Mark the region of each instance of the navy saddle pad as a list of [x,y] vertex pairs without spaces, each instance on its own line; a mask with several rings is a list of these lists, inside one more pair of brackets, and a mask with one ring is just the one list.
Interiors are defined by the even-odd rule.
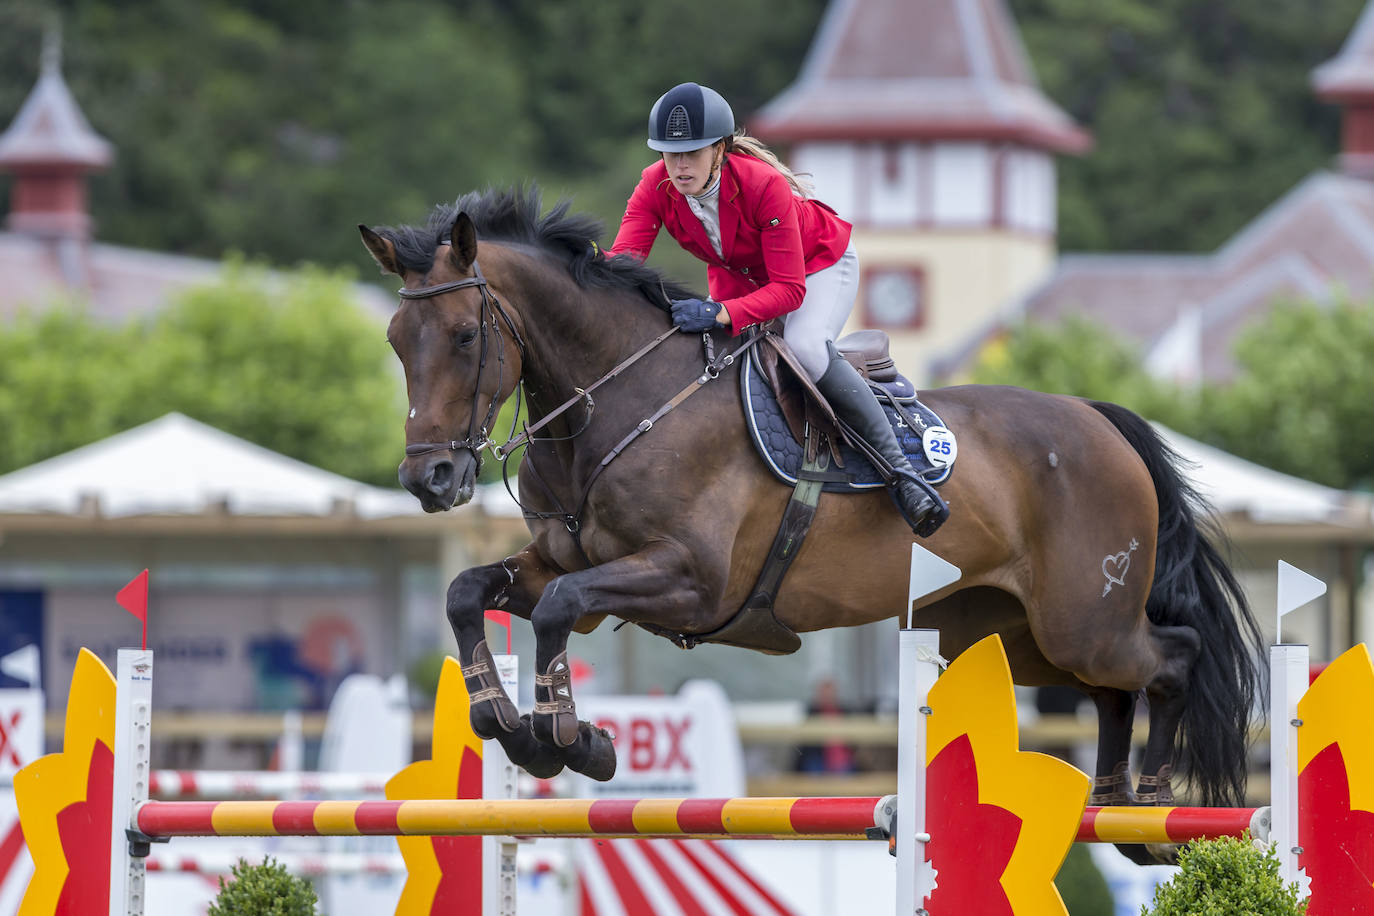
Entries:
[[[746,352],[740,374],[742,395],[749,432],[763,460],[780,480],[795,486],[803,461],[803,448],[792,435],[771,387],[758,368],[752,350]],[[898,375],[895,381],[886,383],[869,382],[871,387],[888,393],[902,405],[904,410],[924,426],[914,429],[883,398],[879,397],[900,444],[915,470],[936,486],[945,481],[952,471],[952,465],[937,467],[928,459],[923,446],[924,428],[944,426],[936,414],[917,400],[915,388],[905,377]],[[842,471],[849,476],[848,482],[826,481],[823,486],[824,492],[849,492],[860,491],[885,486],[876,470],[864,455],[842,441],[838,448],[844,464]]]

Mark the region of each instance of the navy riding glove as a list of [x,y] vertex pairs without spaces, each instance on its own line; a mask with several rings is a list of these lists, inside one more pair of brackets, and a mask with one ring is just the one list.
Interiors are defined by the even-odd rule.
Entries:
[[671,301],[671,311],[673,323],[682,331],[688,333],[699,333],[712,330],[720,326],[715,319],[721,309],[721,304],[709,299],[692,298]]

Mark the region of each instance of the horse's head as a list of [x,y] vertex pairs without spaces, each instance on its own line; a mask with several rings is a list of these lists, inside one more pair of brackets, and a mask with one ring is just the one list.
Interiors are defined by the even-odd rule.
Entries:
[[399,468],[399,482],[419,499],[426,512],[443,511],[471,500],[481,463],[480,451],[486,446],[498,406],[514,389],[521,370],[519,334],[477,265],[477,234],[469,215],[461,212],[443,231],[374,230],[359,225],[364,243],[383,271],[402,277],[401,304],[390,322],[387,338],[404,367],[409,403],[406,456]]

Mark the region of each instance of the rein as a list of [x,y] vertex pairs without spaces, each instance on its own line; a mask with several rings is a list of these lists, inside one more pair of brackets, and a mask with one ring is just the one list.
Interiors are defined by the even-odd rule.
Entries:
[[[495,319],[498,314],[509,329],[524,361],[525,344],[514,323],[487,283],[475,259],[472,265],[475,276],[424,287],[398,289],[398,295],[404,300],[421,300],[464,288],[477,287],[482,296],[480,333],[481,337],[481,354],[469,422],[468,434],[465,439],[445,442],[408,444],[405,448],[406,457],[413,457],[439,451],[455,451],[466,448],[480,462],[480,449],[493,446],[487,432],[495,416],[499,396],[493,396],[480,429],[474,432],[478,403],[482,389],[482,374],[486,367],[488,355],[488,325],[496,341],[497,367],[497,394],[499,394],[505,371],[504,347],[501,340],[501,324]],[[439,244],[451,244],[450,240],[444,239]]]
[[716,357],[714,343],[709,333],[702,333],[706,361],[703,371],[675,395],[642,420],[604,456],[583,484],[576,509],[570,513],[562,509],[560,502],[529,459],[525,464],[552,502],[561,507],[559,512],[539,512],[524,505],[511,489],[507,462],[513,449],[535,440],[529,435],[550,420],[584,399],[588,405],[588,420],[572,438],[584,431],[590,422],[590,413],[594,405],[589,393],[614,377],[679,331],[675,325],[649,342],[590,386],[563,404],[534,427],[527,428],[518,441],[514,439],[502,446],[503,478],[507,490],[528,518],[561,519],[588,568],[593,565],[581,542],[581,516],[588,503],[593,484],[603,471],[637,438],[650,430],[661,418],[735,363],[738,356],[756,344],[761,337],[751,334],[735,349]]
[[[590,394],[603,384],[610,381],[677,332],[677,328],[673,326],[666,331],[654,338],[585,389],[575,388],[577,393],[546,415],[532,426],[528,426],[505,443],[491,446],[493,455],[504,462],[513,451],[533,440],[534,434],[576,404],[585,400],[587,413],[583,429],[589,421],[596,404]],[[568,438],[574,438],[583,430],[579,430]]]

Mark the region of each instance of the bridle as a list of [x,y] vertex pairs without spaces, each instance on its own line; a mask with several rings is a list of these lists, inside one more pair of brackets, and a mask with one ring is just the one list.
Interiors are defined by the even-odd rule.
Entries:
[[[475,276],[424,287],[398,289],[398,295],[404,300],[418,300],[430,298],[452,291],[473,287],[480,289],[482,299],[480,317],[481,352],[467,435],[463,440],[455,439],[445,442],[407,444],[405,453],[408,458],[440,451],[468,450],[480,464],[480,450],[494,446],[488,435],[497,407],[505,372],[505,361],[500,318],[509,329],[523,360],[525,355],[525,344],[515,325],[499,300],[491,290],[475,259],[472,264]],[[488,359],[488,347],[491,337],[496,341],[497,385],[480,428],[476,427],[478,402],[482,392],[482,380]],[[450,239],[442,239],[440,245],[451,245]]]

